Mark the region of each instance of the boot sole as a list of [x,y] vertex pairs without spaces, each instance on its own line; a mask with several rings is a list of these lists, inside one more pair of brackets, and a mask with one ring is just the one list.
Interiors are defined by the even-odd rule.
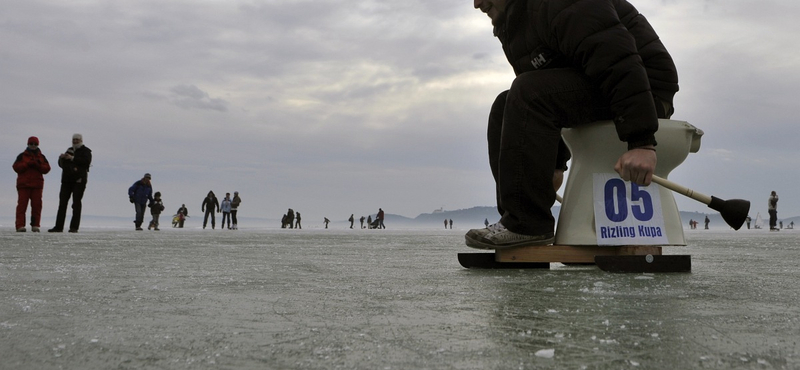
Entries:
[[475,240],[465,236],[465,241],[467,246],[472,248],[484,250],[499,250],[519,247],[532,246],[544,246],[553,244],[555,240],[554,236],[546,239],[536,240],[526,240],[508,244],[498,245],[487,243],[477,240]]

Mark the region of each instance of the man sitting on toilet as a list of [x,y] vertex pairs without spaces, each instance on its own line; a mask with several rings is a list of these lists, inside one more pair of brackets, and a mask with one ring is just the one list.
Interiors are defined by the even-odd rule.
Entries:
[[474,7],[491,17],[494,30],[516,75],[510,89],[501,93],[494,102],[489,115],[488,142],[490,165],[495,181],[500,221],[483,229],[472,229],[466,235],[466,245],[481,249],[496,249],[520,246],[553,244],[555,221],[550,210],[562,181],[570,153],[561,139],[561,129],[581,126],[600,120],[613,120],[620,140],[628,143],[628,150],[617,161],[615,169],[623,179],[641,185],[649,185],[657,162],[655,133],[658,129],[658,118],[669,118],[673,112],[672,100],[679,87],[674,62],[648,21],[627,0],[474,0]]

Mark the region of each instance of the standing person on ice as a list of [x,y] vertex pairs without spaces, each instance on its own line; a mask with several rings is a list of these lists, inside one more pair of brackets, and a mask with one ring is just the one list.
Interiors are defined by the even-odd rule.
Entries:
[[231,202],[230,193],[226,193],[226,194],[220,205],[221,213],[222,211],[222,216],[221,229],[226,229],[226,218],[227,220],[227,229],[231,230],[231,221],[230,217],[231,213]]
[[216,228],[215,227],[215,212],[219,212],[219,203],[213,191],[209,191],[201,206],[201,212],[205,212],[203,223],[203,229],[205,229],[210,214],[211,220],[212,229]]
[[238,208],[241,203],[241,199],[239,196],[239,192],[235,190],[234,195],[234,196],[231,202],[231,217],[233,225],[232,224],[232,229],[234,230],[238,230],[238,220],[237,218]]
[[147,172],[141,180],[136,181],[128,190],[128,193],[130,202],[134,204],[135,208],[135,230],[143,230],[141,227],[144,218],[144,214],[148,204],[152,204],[153,200],[152,194],[151,175]]
[[51,166],[39,148],[39,139],[34,136],[28,137],[27,147],[16,159],[12,166],[17,175],[17,179],[16,186],[18,194],[18,200],[16,210],[15,228],[17,232],[25,232],[26,211],[28,206],[29,200],[31,205],[31,232],[40,232],[40,227],[42,204],[42,200],[44,181],[43,175],[49,173]]
[[658,118],[669,118],[673,111],[672,99],[678,88],[677,72],[671,57],[646,19],[627,0],[474,0],[474,7],[491,17],[494,30],[516,75],[510,89],[501,93],[494,102],[489,115],[488,144],[490,165],[496,184],[496,194],[501,221],[486,228],[470,230],[465,236],[467,246],[483,249],[494,249],[528,245],[545,245],[553,243],[555,222],[550,210],[562,181],[567,161],[571,156],[560,136],[563,127],[577,127],[601,120],[614,120],[619,139],[627,143],[628,151],[621,155],[614,168],[623,180],[649,186],[657,162],[655,133],[658,128]]
[[88,179],[88,174],[92,159],[92,151],[84,145],[81,134],[75,133],[72,138],[72,146],[59,156],[58,164],[62,169],[61,185],[59,197],[59,205],[56,217],[55,226],[47,231],[50,232],[63,232],[66,216],[67,208],[70,198],[72,198],[72,216],[69,228],[69,232],[77,234],[80,224],[82,209],[82,199],[84,195]]
[[779,198],[776,192],[772,191],[768,200],[768,205],[769,221],[770,231],[777,230],[777,203]]

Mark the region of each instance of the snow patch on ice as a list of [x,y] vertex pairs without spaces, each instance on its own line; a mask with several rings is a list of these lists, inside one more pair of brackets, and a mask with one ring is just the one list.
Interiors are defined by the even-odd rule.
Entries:
[[537,357],[546,358],[553,358],[554,356],[555,349],[543,349],[538,351],[533,354]]

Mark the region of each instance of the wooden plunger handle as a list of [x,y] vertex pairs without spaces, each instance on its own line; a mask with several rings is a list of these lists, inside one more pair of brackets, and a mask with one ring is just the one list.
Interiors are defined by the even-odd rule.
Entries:
[[652,181],[668,189],[676,192],[703,203],[709,206],[712,200],[711,197],[694,191],[690,189],[655,175],[652,176]]
[[[655,175],[652,176],[652,181],[668,189],[681,194],[710,206],[712,199],[711,197],[680,185]],[[558,194],[556,194],[556,199],[559,203],[563,204],[563,198]]]

